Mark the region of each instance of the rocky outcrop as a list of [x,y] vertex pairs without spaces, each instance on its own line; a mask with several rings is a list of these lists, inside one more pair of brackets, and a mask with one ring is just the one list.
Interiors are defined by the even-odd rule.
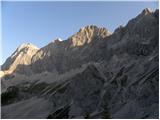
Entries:
[[87,26],[80,29],[79,32],[78,32],[74,35],[69,38],[69,40],[71,43],[71,47],[81,46],[85,44],[90,44],[88,43],[92,42],[92,40],[97,40],[102,39],[106,37],[111,35],[111,33],[105,28],[98,28],[97,26],[91,25],[89,26]]
[[16,50],[6,61],[2,66],[2,70],[5,71],[7,71],[8,70],[13,72],[16,68],[17,70],[17,66],[20,65],[29,65],[31,64],[31,60],[33,56],[38,50],[38,48],[30,43],[25,43],[27,44],[23,44],[19,46]]

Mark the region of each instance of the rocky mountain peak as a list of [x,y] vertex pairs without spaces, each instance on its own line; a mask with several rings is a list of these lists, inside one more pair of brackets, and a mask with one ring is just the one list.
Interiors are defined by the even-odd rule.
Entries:
[[20,45],[17,49],[17,51],[21,51],[23,49],[40,49],[31,43],[24,43]]
[[2,70],[9,70],[14,71],[17,67],[19,65],[27,65],[31,63],[31,59],[34,54],[40,49],[34,45],[30,43],[23,43],[25,44],[21,44],[16,50],[6,61],[2,66]]
[[159,18],[159,9],[156,9],[154,13],[154,16],[157,18]]
[[57,38],[53,40],[52,43],[59,43],[60,41],[64,41],[60,38]]
[[140,19],[144,17],[152,16],[153,12],[152,9],[148,8],[144,8],[146,9],[143,9],[141,13],[136,17],[136,19]]
[[61,38],[58,38],[54,40],[53,42],[54,44],[58,44],[63,40]]
[[95,25],[87,25],[87,26],[80,28],[79,32],[81,32],[85,30],[91,30],[100,29]]
[[104,28],[100,28],[94,25],[90,25],[86,26],[80,29],[77,33],[70,37],[70,39],[72,43],[73,46],[81,46],[85,44],[86,43],[90,43],[92,40],[97,39],[102,39],[110,35],[111,35],[111,31],[110,33],[106,28],[102,27]]
[[149,8],[145,8],[142,12],[143,15],[151,14],[152,12],[153,11]]

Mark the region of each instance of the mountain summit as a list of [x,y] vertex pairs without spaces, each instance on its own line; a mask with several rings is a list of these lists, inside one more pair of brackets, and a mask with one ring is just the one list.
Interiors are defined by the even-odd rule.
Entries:
[[98,27],[94,25],[91,25],[84,27],[79,30],[79,32],[78,32],[69,38],[71,41],[73,46],[81,46],[85,44],[86,42],[87,44],[90,43],[92,40],[97,39],[102,39],[110,35],[111,35],[111,31],[110,33],[106,28],[98,28]]
[[16,69],[17,65],[27,65],[31,64],[31,59],[33,55],[37,52],[39,48],[38,48],[32,44],[30,43],[25,43],[21,45],[20,45],[16,50],[6,61],[2,66],[2,70],[9,70],[14,71]]

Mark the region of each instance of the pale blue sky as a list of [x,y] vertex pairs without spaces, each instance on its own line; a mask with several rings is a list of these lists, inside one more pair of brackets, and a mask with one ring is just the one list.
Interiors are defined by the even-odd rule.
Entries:
[[39,47],[43,47],[56,38],[66,39],[72,35],[76,32],[82,27],[93,24],[102,27],[106,27],[109,31],[113,32],[119,25],[125,25],[130,19],[135,17],[145,8],[150,8],[154,10],[158,7],[158,2],[2,2],[2,48],[3,52],[2,56],[2,60],[0,64],[4,62],[8,56],[10,56],[20,44],[29,42]]

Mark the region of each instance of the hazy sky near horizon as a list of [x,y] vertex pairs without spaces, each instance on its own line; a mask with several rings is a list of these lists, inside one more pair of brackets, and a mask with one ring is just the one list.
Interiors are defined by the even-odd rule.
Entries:
[[2,18],[2,59],[0,63],[1,64],[13,53],[20,44],[25,43],[32,43],[40,48],[46,45],[51,41],[57,38],[60,38],[64,40],[71,36],[81,28],[87,25],[96,25],[100,27],[106,27],[109,31],[113,32],[119,25],[125,25],[131,19],[135,17],[145,8],[150,8],[154,11],[158,6],[158,2],[154,1],[146,2],[92,2],[64,2],[59,2],[2,2],[1,6],[2,10],[1,14]]

